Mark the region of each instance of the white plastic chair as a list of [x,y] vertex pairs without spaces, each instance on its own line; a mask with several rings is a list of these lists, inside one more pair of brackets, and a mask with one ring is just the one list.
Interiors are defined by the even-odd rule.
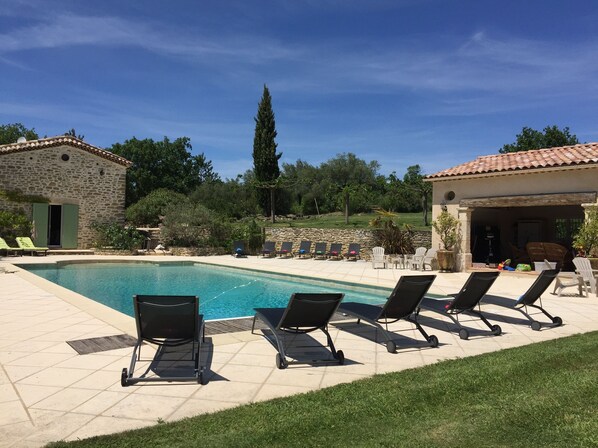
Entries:
[[436,269],[437,261],[436,257],[437,249],[433,248],[429,248],[431,249],[428,249],[423,259],[421,268],[422,270],[426,270],[426,266],[429,266],[430,270],[434,270]]
[[579,296],[587,297],[587,291],[583,279],[580,274],[572,273],[560,273],[555,279],[555,284],[553,294],[558,295],[560,298],[563,294],[563,290],[567,288],[577,288]]
[[576,272],[580,275],[583,281],[584,286],[585,290],[598,296],[597,289],[597,281],[596,276],[598,271],[591,268],[591,264],[589,259],[581,257],[577,257],[572,260],[576,268]]
[[372,268],[374,268],[375,269],[377,264],[381,264],[384,269],[386,268],[386,261],[384,253],[385,251],[383,247],[374,247],[372,250]]
[[421,270],[423,267],[423,261],[427,251],[428,250],[424,247],[417,247],[415,253],[412,258],[411,263],[411,268],[417,270]]

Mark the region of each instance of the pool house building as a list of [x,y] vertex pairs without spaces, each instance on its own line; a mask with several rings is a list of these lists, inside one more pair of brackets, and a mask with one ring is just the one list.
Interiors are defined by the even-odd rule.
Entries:
[[60,136],[29,141],[22,139],[15,143],[0,146],[0,210],[23,211],[33,222],[33,238],[36,245],[64,249],[82,249],[90,247],[96,238],[92,227],[93,223],[124,222],[126,170],[132,163],[117,155],[71,136]]
[[[598,142],[512,153],[488,155],[435,173],[425,179],[433,184],[433,219],[437,218],[442,210],[447,210],[460,220],[461,240],[457,252],[457,266],[459,270],[466,270],[476,263],[496,263],[508,258],[514,258],[526,248],[526,244],[532,242],[546,242],[557,243],[571,251],[573,235],[585,219],[585,214],[589,208],[598,206]],[[432,247],[439,247],[439,235],[432,234]]]

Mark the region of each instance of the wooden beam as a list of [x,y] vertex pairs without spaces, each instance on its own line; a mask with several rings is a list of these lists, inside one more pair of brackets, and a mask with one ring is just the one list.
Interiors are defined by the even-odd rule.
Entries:
[[592,203],[596,202],[597,192],[585,192],[583,193],[567,193],[545,194],[529,195],[507,196],[462,199],[458,204],[462,207],[480,208],[501,207],[520,207],[543,206],[556,206],[579,205],[586,203]]

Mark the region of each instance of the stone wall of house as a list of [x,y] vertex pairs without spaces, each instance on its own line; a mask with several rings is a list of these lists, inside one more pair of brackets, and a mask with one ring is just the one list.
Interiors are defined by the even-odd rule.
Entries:
[[[362,254],[370,254],[371,250],[376,244],[375,230],[369,229],[325,229],[303,228],[277,228],[267,227],[265,230],[265,236],[266,240],[277,242],[277,251],[282,241],[293,241],[293,248],[298,248],[302,240],[307,240],[311,241],[315,244],[316,242],[339,243],[343,243],[343,250],[347,250],[350,243],[360,243]],[[431,231],[414,231],[414,247],[423,246],[429,248],[431,247]]]
[[[78,248],[90,248],[95,240],[95,233],[91,227],[96,222],[124,222],[126,173],[126,167],[80,149],[69,146],[60,146],[0,155],[2,166],[0,173],[0,189],[18,191],[25,195],[36,195],[45,197],[53,204],[75,204],[79,206],[78,238]],[[0,209],[16,210],[23,209],[31,217],[32,209],[31,204],[19,203],[9,203],[0,199]]]

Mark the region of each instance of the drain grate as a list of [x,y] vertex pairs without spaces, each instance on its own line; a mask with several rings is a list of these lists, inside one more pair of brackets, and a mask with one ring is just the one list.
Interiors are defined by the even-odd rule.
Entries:
[[138,339],[126,334],[116,335],[69,341],[65,341],[79,354],[82,355],[123,348],[132,347],[136,344],[137,340]]

